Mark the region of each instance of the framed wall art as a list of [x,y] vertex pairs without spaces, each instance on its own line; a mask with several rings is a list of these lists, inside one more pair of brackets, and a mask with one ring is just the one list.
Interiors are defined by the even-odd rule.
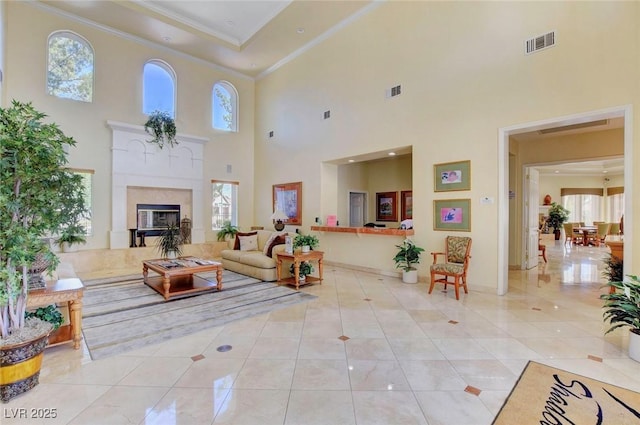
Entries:
[[302,181],[293,183],[277,184],[273,185],[273,199],[274,211],[279,210],[283,212],[287,215],[288,219],[283,221],[287,224],[292,225],[302,225]]
[[471,231],[471,204],[470,199],[452,199],[448,200],[433,200],[434,210],[433,216],[434,224],[434,230],[441,231]]
[[401,191],[401,220],[412,219],[412,191]]
[[453,162],[437,164],[434,165],[434,192],[470,190],[471,186],[470,161],[465,161]]
[[377,192],[376,195],[376,221],[397,221],[397,192]]

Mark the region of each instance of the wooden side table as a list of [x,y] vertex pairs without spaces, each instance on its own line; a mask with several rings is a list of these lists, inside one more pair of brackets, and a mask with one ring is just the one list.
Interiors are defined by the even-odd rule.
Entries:
[[38,307],[58,303],[67,302],[69,307],[70,331],[70,339],[58,341],[61,342],[73,341],[75,349],[79,349],[82,338],[82,301],[84,286],[80,280],[76,278],[71,278],[67,279],[61,279],[52,284],[47,284],[46,288],[29,291],[27,299],[27,308]]
[[[296,290],[299,290],[300,283],[299,278],[299,272],[300,264],[305,261],[318,261],[318,277],[307,275],[304,284],[318,282],[321,284],[323,277],[323,252],[319,251],[311,251],[304,253],[298,251],[293,253],[281,252],[276,252],[277,260],[277,273],[278,283],[295,285]],[[294,276],[292,277],[283,278],[282,271],[282,264],[285,259],[293,262],[294,268]]]

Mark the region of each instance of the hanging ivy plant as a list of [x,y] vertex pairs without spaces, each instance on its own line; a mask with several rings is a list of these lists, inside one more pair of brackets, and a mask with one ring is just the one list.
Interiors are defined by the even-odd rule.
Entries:
[[174,119],[170,116],[168,112],[156,110],[152,112],[144,126],[145,132],[154,137],[152,140],[148,140],[149,143],[155,143],[162,149],[166,143],[171,147],[172,147],[178,144],[176,137],[176,128]]

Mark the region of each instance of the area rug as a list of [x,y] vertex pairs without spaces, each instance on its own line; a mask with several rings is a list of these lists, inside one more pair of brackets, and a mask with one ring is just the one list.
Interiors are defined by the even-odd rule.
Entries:
[[[92,359],[96,360],[187,335],[234,321],[246,318],[317,298],[313,295],[298,291],[270,282],[265,282],[226,270],[223,274],[223,290],[206,292],[167,301],[153,289],[144,284],[141,275],[137,275],[86,281],[83,302],[83,335]],[[197,274],[202,277],[215,282],[215,272]]]
[[527,365],[494,421],[493,425],[563,424],[588,425],[628,425],[640,423],[640,393],[612,385],[590,378],[530,361]]

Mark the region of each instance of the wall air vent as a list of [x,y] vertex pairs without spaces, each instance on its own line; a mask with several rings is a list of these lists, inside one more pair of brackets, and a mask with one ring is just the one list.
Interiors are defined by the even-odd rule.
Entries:
[[555,45],[556,37],[556,31],[551,31],[551,32],[541,35],[533,37],[529,39],[525,40],[525,54],[531,54],[538,51],[546,49]]

